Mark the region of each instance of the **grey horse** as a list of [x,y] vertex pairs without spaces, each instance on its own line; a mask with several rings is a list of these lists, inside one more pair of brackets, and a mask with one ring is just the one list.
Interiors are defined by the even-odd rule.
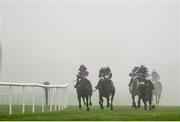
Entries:
[[[138,108],[137,107],[135,100],[135,97],[139,95],[139,91],[138,86],[139,88],[139,82],[136,76],[134,76],[132,77],[130,82],[132,83],[130,84],[129,85],[129,91],[131,95],[132,99],[132,105],[134,108]],[[139,104],[140,100],[138,98],[138,107],[140,107],[140,102]]]

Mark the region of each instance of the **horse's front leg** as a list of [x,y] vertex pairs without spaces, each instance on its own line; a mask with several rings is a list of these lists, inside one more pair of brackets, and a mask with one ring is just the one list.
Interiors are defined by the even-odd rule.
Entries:
[[156,94],[155,96],[156,106],[158,103],[158,98]]
[[104,109],[103,104],[103,99],[101,95],[99,95],[99,100],[100,108],[103,109]]
[[113,110],[113,105],[114,93],[111,97],[111,108],[109,109]]
[[81,109],[81,96],[78,95],[79,108],[80,111]]
[[84,105],[86,105],[85,98],[86,97],[82,97]]
[[91,95],[89,95],[89,105],[92,106],[91,97]]
[[135,100],[135,95],[132,95],[132,99],[133,101],[132,106],[135,108],[137,108]]
[[143,100],[144,106],[144,110],[147,110],[147,106],[146,99],[145,98],[141,99]]
[[106,97],[107,101],[107,107],[111,106],[110,105],[109,100],[109,96]]
[[88,96],[86,96],[86,103],[87,111],[91,110],[89,108]]
[[151,96],[153,95],[149,96],[149,110],[153,109],[152,108],[152,97],[154,96]]
[[141,96],[138,96],[138,108],[140,108],[141,104],[141,98],[142,100]]
[[160,95],[158,95],[158,101],[157,105],[159,106],[160,99]]

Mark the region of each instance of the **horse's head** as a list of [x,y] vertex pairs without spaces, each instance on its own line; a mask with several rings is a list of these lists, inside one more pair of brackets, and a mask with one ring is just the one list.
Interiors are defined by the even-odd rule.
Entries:
[[84,80],[85,78],[78,74],[77,76],[76,74],[77,80],[77,82],[80,81]]
[[145,81],[146,87],[146,88],[148,91],[152,91],[154,88],[154,87],[151,80],[147,80]]
[[82,80],[82,77],[78,74],[76,75],[77,79],[76,87],[77,89],[81,89],[82,84],[81,86],[82,81],[81,83]]
[[81,80],[81,76],[78,74],[75,76],[77,77],[77,81]]
[[141,81],[139,84],[138,89],[140,93],[144,93],[146,88],[145,85],[145,83]]

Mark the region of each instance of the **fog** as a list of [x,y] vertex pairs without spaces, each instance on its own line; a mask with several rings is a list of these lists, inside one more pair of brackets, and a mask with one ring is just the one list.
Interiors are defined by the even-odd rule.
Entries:
[[[1,72],[0,79],[4,82],[34,82],[41,83],[47,81],[53,84],[69,84],[68,91],[68,104],[78,104],[76,97],[76,92],[72,81],[76,78],[76,74],[80,64],[85,64],[90,72],[88,78],[92,83],[94,87],[98,81],[98,73],[100,68],[103,64],[107,64],[111,68],[113,75],[112,79],[116,88],[116,92],[114,102],[116,104],[127,105],[131,105],[131,97],[128,89],[128,85],[130,78],[128,75],[134,66],[143,64],[147,66],[149,70],[156,69],[160,75],[163,88],[162,97],[160,101],[160,105],[180,105],[180,70],[180,30],[180,6],[179,1],[172,0],[166,1],[156,0],[132,0],[134,1],[126,0],[99,0],[95,1],[85,0],[34,0],[5,0],[1,2],[0,36],[1,42]],[[98,104],[98,92],[94,92],[92,99],[94,104]]]

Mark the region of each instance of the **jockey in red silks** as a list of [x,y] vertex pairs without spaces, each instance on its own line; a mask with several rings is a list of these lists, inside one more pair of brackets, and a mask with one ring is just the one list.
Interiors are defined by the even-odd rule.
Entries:
[[83,64],[81,64],[78,70],[79,70],[78,74],[76,74],[82,78],[87,78],[87,77],[89,74],[87,67]]
[[[87,79],[87,77],[89,74],[87,67],[83,64],[81,64],[78,70],[79,70],[77,76],[78,77],[82,79],[83,78]],[[76,88],[77,83],[76,81],[75,88]]]

